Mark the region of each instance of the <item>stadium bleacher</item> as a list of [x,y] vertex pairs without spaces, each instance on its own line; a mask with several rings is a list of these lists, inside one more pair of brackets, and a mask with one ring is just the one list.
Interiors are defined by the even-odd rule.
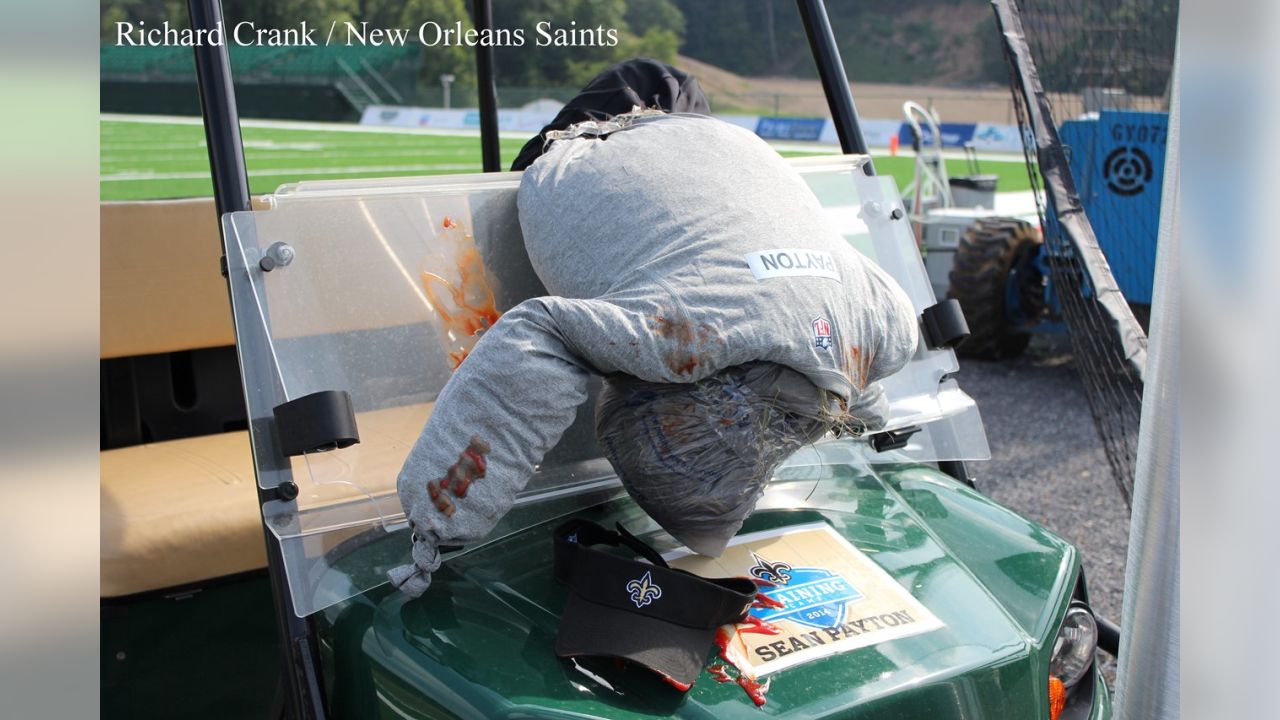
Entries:
[[[401,104],[415,91],[419,73],[421,48],[413,46],[395,47],[326,46],[302,47],[231,46],[229,55],[243,111],[254,117],[292,117],[321,120],[356,120],[367,105]],[[198,107],[182,88],[195,85],[194,53],[187,47],[119,46],[104,44],[100,46],[100,70],[104,111],[129,113],[184,114],[198,113]]]
[[[347,75],[348,70],[359,73],[371,67],[379,72],[396,70],[398,66],[415,64],[418,51],[415,47],[365,47],[353,46],[284,47],[232,46],[229,51],[233,69],[240,80],[252,81],[254,77],[270,77],[302,82],[330,83]],[[178,80],[194,77],[194,64],[192,50],[181,47],[134,47],[103,44],[100,49],[100,67],[102,77],[114,79],[149,78],[159,80]]]

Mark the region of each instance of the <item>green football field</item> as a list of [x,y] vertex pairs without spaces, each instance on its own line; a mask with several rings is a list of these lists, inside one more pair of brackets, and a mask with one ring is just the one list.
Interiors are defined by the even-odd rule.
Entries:
[[[302,125],[246,123],[241,129],[252,194],[268,194],[284,183],[312,180],[481,172],[481,154],[477,136],[371,131],[353,125],[351,129],[311,128]],[[103,119],[100,124],[100,156],[101,200],[141,200],[211,196],[212,188],[202,126],[197,122],[167,122]],[[998,174],[1000,191],[1026,190],[1030,187],[1021,158],[1003,162],[983,161],[981,171]],[[907,157],[875,157],[877,172],[893,175],[902,187],[911,180],[913,160]],[[508,166],[523,145],[524,139],[501,139],[503,166]],[[967,174],[963,160],[948,160],[948,172],[954,176]],[[833,146],[819,146],[817,152],[834,152]],[[807,154],[788,149],[784,156]]]

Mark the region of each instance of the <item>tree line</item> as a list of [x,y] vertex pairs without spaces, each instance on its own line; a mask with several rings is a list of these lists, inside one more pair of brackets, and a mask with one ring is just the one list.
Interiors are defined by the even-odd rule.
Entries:
[[[641,55],[674,63],[678,52],[741,75],[811,77],[817,76],[795,1],[789,0],[492,0],[495,26],[530,30],[543,20],[561,26],[617,28],[618,42],[615,46],[576,47],[498,47],[495,53],[500,82],[506,86],[541,87],[578,87],[609,63]],[[827,7],[850,77],[858,81],[912,83],[945,82],[964,84],[1008,82],[1003,53],[987,0],[828,0]],[[465,0],[223,0],[224,13],[229,23],[249,19],[261,27],[292,27],[305,18],[311,25],[364,21],[375,27],[416,27],[426,20],[470,25],[470,3]],[[186,26],[186,0],[101,0],[102,37],[105,43],[114,37],[114,22],[125,20]],[[443,72],[455,75],[461,87],[474,81],[474,53],[469,47],[424,47],[420,74],[423,83],[434,86]],[[1062,13],[1167,15],[1171,0],[1135,0],[1117,5],[1109,0],[1039,0],[1038,5],[1068,2]],[[1055,50],[1067,50],[1043,63],[1069,62],[1085,41],[1074,37],[1055,38]]]

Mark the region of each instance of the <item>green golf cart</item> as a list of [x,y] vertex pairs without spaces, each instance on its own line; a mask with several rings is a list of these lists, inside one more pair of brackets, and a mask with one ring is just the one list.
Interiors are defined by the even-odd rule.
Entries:
[[[457,257],[459,238],[477,251],[498,311],[545,293],[524,250],[514,200],[520,176],[510,173],[303,183],[283,186],[256,211],[249,206],[224,48],[197,49],[249,429],[103,451],[102,709],[105,717],[581,718],[585,717],[1002,718],[1109,718],[1110,698],[1094,658],[1099,640],[1078,553],[1068,542],[975,492],[964,465],[990,456],[977,407],[952,378],[959,368],[952,347],[964,334],[954,307],[936,302],[893,179],[873,175],[820,1],[800,4],[848,154],[792,161],[846,240],[897,278],[920,313],[924,341],[907,367],[884,382],[892,408],[886,429],[868,437],[829,438],[799,452],[783,465],[739,535],[742,562],[721,558],[720,570],[760,578],[765,599],[751,614],[783,630],[774,637],[748,637],[749,627],[726,627],[720,649],[708,648],[707,671],[687,692],[636,666],[604,658],[560,659],[553,649],[567,590],[553,580],[552,530],[571,516],[624,527],[680,565],[703,567],[631,502],[596,445],[589,402],[487,540],[451,550],[425,596],[412,600],[387,585],[386,570],[409,561],[410,531],[395,492],[395,476],[451,372],[452,337],[421,281],[423,269]],[[486,164],[495,170],[496,113],[484,94]],[[192,3],[194,26],[220,19],[216,1]],[[488,26],[487,2],[476,2],[476,26]]]

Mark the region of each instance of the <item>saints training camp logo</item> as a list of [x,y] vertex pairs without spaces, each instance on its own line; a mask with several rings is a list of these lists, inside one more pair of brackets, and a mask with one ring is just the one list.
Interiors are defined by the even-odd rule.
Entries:
[[642,578],[628,582],[625,589],[630,593],[630,598],[637,608],[641,608],[660,598],[662,594],[662,589],[652,582],[651,574],[647,571]]
[[752,557],[755,561],[755,565],[750,569],[750,574],[755,577],[777,585],[785,585],[791,580],[790,572],[792,569],[790,565],[784,562],[771,562],[752,552]]
[[822,349],[829,349],[832,345],[832,330],[830,322],[824,317],[820,316],[812,321],[815,347]]
[[774,583],[774,587],[762,589],[766,596],[783,604],[782,608],[755,608],[751,614],[760,620],[769,622],[784,620],[819,629],[830,629],[839,627],[843,624],[848,604],[863,599],[864,595],[845,578],[823,568],[794,568],[786,562],[770,561],[752,552],[755,564],[749,571],[752,576]]

